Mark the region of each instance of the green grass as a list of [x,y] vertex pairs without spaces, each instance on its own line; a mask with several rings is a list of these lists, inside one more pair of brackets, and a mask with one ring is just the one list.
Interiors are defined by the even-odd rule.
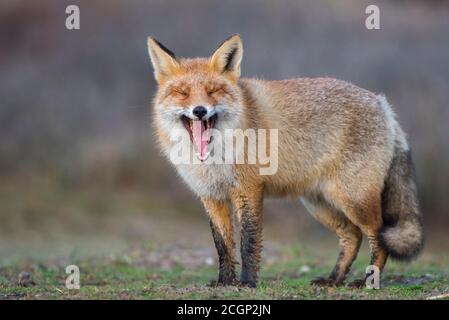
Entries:
[[[71,258],[42,261],[36,260],[25,260],[10,261],[0,268],[0,299],[423,299],[433,296],[449,293],[449,274],[446,262],[441,256],[427,257],[410,265],[406,265],[390,262],[383,277],[381,290],[351,289],[345,286],[336,288],[322,288],[309,285],[310,279],[328,274],[333,265],[333,257],[327,254],[321,256],[307,252],[298,246],[290,246],[277,253],[276,259],[265,259],[261,271],[261,280],[257,289],[234,287],[209,287],[209,282],[216,278],[216,266],[187,266],[177,262],[171,264],[168,268],[158,266],[152,262],[145,262],[145,256],[124,253],[117,257]],[[65,288],[65,267],[69,264],[77,264],[80,269],[81,290],[69,290]],[[362,257],[355,264],[348,280],[360,277],[367,262],[367,257]],[[29,286],[21,286],[17,280],[17,275],[23,271],[29,272],[31,276]],[[141,251],[166,250],[160,248],[144,247]],[[178,248],[183,251],[188,249]]]

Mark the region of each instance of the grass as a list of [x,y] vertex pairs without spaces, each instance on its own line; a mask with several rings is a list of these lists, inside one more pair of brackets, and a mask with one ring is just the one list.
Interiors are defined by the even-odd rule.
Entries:
[[[446,261],[439,256],[429,256],[410,265],[406,265],[390,262],[384,275],[381,290],[359,289],[351,289],[345,286],[336,288],[322,288],[309,285],[310,280],[318,276],[326,275],[334,264],[330,254],[319,256],[294,245],[271,253],[264,261],[261,273],[261,280],[257,289],[235,287],[209,287],[209,282],[216,277],[216,267],[210,262],[204,263],[211,252],[199,250],[200,254],[186,247],[144,247],[130,249],[114,257],[76,258],[75,264],[80,267],[80,290],[68,290],[65,286],[65,267],[71,258],[40,261],[35,259],[31,260],[11,260],[0,268],[0,299],[422,299],[449,293],[449,274]],[[354,266],[349,280],[361,276],[368,257],[362,257]],[[17,276],[24,271],[29,273],[30,279],[24,283],[19,283]],[[192,256],[191,262],[181,256],[186,253]]]
[[[424,299],[449,293],[449,259],[445,224],[441,224],[442,234],[432,229],[424,254],[412,264],[400,264],[389,261],[382,280],[382,288],[378,290],[340,288],[322,288],[308,285],[313,278],[328,275],[333,266],[337,252],[337,241],[331,234],[308,230],[307,220],[300,220],[301,215],[287,215],[276,202],[276,219],[268,214],[264,231],[265,247],[258,289],[235,287],[211,287],[207,285],[217,277],[216,257],[207,223],[200,214],[202,209],[194,206],[190,200],[172,202],[171,198],[157,195],[157,201],[149,197],[146,188],[108,191],[93,189],[82,190],[65,188],[53,181],[34,183],[13,180],[0,186],[0,196],[2,223],[0,227],[0,299]],[[68,290],[65,286],[66,277],[65,268],[72,263],[80,267],[80,290]],[[368,249],[365,243],[347,281],[362,277],[369,260],[367,255]],[[17,281],[23,271],[30,276],[26,281]],[[296,204],[283,210],[300,210]],[[184,245],[176,244],[181,238]],[[304,237],[297,237],[302,232]]]

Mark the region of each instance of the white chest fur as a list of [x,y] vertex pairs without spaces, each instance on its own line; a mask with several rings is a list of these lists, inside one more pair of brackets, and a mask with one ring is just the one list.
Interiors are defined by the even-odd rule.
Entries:
[[233,165],[225,164],[183,164],[175,166],[179,174],[187,184],[198,196],[211,198],[219,200],[222,200],[228,197],[229,192],[235,183],[235,178]]

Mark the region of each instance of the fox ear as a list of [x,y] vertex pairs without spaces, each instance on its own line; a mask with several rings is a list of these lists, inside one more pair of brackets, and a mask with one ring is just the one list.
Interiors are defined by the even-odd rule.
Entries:
[[154,74],[156,79],[158,83],[162,82],[176,70],[180,66],[173,52],[168,49],[155,39],[151,37],[148,37],[147,42],[148,49],[150,57],[154,70]]
[[235,34],[230,37],[224,41],[214,53],[211,58],[210,61],[211,66],[217,71],[221,73],[225,73],[231,76],[235,81],[240,77],[241,69],[240,67],[243,55],[243,47],[241,39],[239,35]]

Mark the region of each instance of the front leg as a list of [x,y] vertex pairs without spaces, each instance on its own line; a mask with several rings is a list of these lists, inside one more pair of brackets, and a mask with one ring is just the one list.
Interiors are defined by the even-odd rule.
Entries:
[[208,214],[213,237],[219,258],[219,275],[217,284],[224,285],[231,285],[236,284],[237,280],[236,281],[235,263],[236,263],[234,254],[235,244],[233,237],[233,227],[231,209],[229,202],[203,198],[202,201]]
[[262,246],[262,213],[263,193],[262,188],[249,188],[244,190],[235,192],[233,196],[233,204],[237,211],[237,215],[241,225],[241,255],[242,263],[241,284],[245,286],[256,287],[258,278],[258,273],[260,265]]

